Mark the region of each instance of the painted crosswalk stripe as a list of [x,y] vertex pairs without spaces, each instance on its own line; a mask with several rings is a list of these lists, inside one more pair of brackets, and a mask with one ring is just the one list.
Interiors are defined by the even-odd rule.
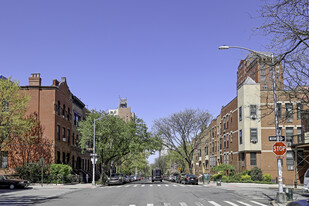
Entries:
[[169,187],[169,185],[164,185],[167,187]]
[[153,204],[147,204],[147,206],[153,206]]
[[261,206],[268,206],[266,205],[255,201],[251,201],[251,202]]
[[223,201],[233,206],[238,206],[238,205],[229,201]]
[[150,185],[150,187],[153,187],[153,185]]
[[199,202],[195,202],[195,205],[198,206],[205,206],[203,204]]
[[125,187],[130,187],[130,185],[126,185]]
[[208,201],[209,203],[215,206],[221,206],[221,205],[213,201]]
[[134,185],[134,187],[137,187],[137,185]]
[[180,186],[185,187],[184,185],[180,185]]
[[187,204],[183,202],[180,202],[180,206],[187,206]]
[[173,186],[176,187],[178,186],[174,184]]
[[137,206],[135,205],[128,205],[131,206]]
[[169,203],[164,203],[164,206],[171,206],[171,204]]
[[141,187],[145,187],[145,185],[141,185]]
[[161,185],[156,185],[159,187],[161,187]]
[[239,202],[239,203],[244,205],[247,206],[253,206],[251,205],[240,201],[236,201]]

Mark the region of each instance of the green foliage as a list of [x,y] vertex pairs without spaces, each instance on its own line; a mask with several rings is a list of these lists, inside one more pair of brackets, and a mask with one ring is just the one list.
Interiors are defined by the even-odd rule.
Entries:
[[216,172],[225,172],[223,173],[227,176],[232,176],[235,172],[235,167],[233,165],[227,164],[220,164],[220,165],[213,167],[213,169],[212,170]]
[[30,122],[25,118],[25,115],[30,97],[24,94],[19,92],[20,88],[19,87],[19,82],[15,81],[10,78],[6,79],[0,79],[0,118],[1,116],[0,123],[0,150],[4,142],[9,143],[12,136],[20,136],[29,131],[29,128],[31,128]]
[[222,178],[222,174],[214,174],[213,176],[212,174],[211,180],[214,181],[221,180]]
[[69,165],[59,164],[51,164],[49,167],[49,174],[51,179],[52,177],[52,181],[53,183],[70,182],[72,169]]
[[270,174],[265,174],[263,178],[264,181],[267,182],[271,182],[271,180],[272,178]]
[[242,181],[240,182],[251,182],[251,176],[247,174],[248,175],[242,175],[240,180]]
[[[33,183],[35,183],[41,181],[42,169],[42,165],[38,162],[36,163],[26,163],[19,167],[16,167],[16,173],[22,177],[24,179],[28,180]],[[48,167],[47,166],[43,166],[43,175],[45,174],[48,169]]]
[[253,181],[262,181],[263,179],[263,174],[261,169],[257,167],[255,167],[251,170],[250,175]]

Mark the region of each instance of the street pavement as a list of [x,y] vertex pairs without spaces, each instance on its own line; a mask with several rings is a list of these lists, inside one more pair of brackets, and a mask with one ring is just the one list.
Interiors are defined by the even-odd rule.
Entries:
[[[216,183],[193,185],[185,185],[167,182],[158,182],[152,183],[146,180],[117,186],[93,186],[89,184],[61,185],[33,185],[28,189],[18,189],[14,190],[0,189],[0,205],[75,205],[95,205],[118,206],[154,206],[158,205],[167,206],[172,206],[176,205],[185,206],[219,206],[223,205],[236,206],[264,206],[269,204],[274,199],[278,189],[277,185],[254,184],[242,183],[222,183],[218,187]],[[300,195],[300,187],[295,191],[294,198],[303,199],[309,198]]]

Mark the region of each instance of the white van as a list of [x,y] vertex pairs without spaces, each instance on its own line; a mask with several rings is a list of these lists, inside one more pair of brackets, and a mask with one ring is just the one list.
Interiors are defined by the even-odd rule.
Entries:
[[304,187],[303,185],[302,191],[308,193],[309,191],[309,168],[308,168],[304,176]]

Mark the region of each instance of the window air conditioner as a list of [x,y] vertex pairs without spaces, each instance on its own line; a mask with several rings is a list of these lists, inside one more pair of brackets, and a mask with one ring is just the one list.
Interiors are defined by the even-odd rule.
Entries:
[[254,120],[258,117],[255,115],[251,115],[251,119],[255,119]]
[[257,140],[251,140],[251,143],[256,144],[257,142]]

